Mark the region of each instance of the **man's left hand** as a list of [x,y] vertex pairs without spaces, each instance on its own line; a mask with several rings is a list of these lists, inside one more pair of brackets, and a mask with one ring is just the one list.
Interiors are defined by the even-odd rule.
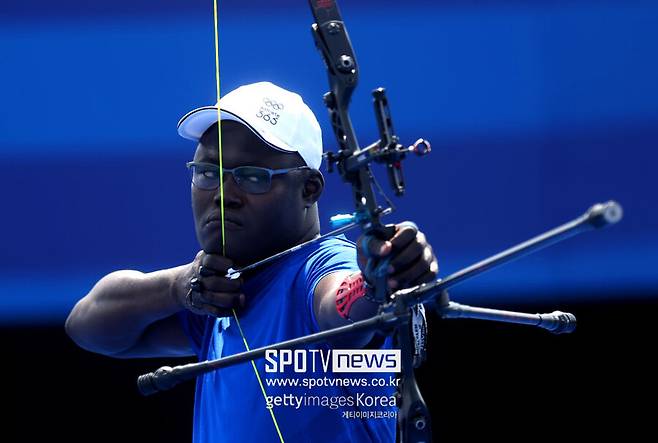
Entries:
[[435,280],[438,273],[438,262],[431,247],[428,243],[425,235],[411,222],[405,222],[395,225],[395,234],[390,240],[381,240],[371,236],[362,235],[357,242],[357,256],[359,265],[370,284],[374,283],[372,275],[366,275],[366,267],[369,260],[389,259],[388,274],[388,282],[390,290],[396,290],[410,287]]

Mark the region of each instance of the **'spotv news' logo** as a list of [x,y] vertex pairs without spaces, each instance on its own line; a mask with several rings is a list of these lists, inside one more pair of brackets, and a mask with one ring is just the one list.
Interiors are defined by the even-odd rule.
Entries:
[[331,371],[335,373],[363,372],[401,372],[401,350],[320,350],[314,349],[312,350],[267,350],[265,354],[265,371],[269,373],[278,372],[283,372],[290,368],[297,373],[316,372],[320,371],[328,372],[331,362]]

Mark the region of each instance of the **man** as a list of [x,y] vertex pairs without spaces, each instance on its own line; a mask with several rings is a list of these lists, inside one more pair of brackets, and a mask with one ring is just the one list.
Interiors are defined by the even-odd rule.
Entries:
[[[216,107],[199,108],[185,115],[178,124],[179,135],[198,142],[193,161],[188,164],[192,174],[191,196],[197,239],[202,249],[191,263],[146,274],[128,269],[104,276],[74,308],[66,322],[66,331],[75,342],[85,349],[118,358],[197,355],[200,360],[217,358],[337,326],[368,317],[376,312],[377,306],[368,296],[367,276],[361,274],[368,260],[390,257],[389,286],[395,289],[433,280],[439,270],[432,249],[413,224],[397,224],[395,236],[387,241],[361,237],[358,250],[342,236],[325,239],[232,280],[225,276],[230,268],[237,269],[320,235],[317,202],[325,186],[320,168],[322,147],[319,123],[300,96],[267,82],[241,86],[221,99],[221,138],[224,184],[219,188],[219,139]],[[262,358],[254,365],[242,364],[198,377],[195,403],[194,442],[343,441],[395,441],[395,423],[392,400],[393,386],[341,386],[332,384],[333,375],[318,367],[309,374],[266,374]],[[369,332],[332,344],[341,348],[390,347],[390,341]],[[276,376],[295,377],[315,376],[325,384],[314,389],[269,384]],[[373,405],[358,403],[358,394],[378,398],[377,409],[390,414],[374,418],[350,416],[344,411],[364,411]],[[325,343],[313,349],[328,351],[331,347]],[[365,382],[370,384],[373,374],[366,374]]]

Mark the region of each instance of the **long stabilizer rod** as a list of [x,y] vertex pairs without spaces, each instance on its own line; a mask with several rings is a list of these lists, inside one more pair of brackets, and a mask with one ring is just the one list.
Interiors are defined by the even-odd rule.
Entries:
[[[532,314],[473,307],[449,301],[446,289],[506,262],[538,250],[582,232],[616,223],[622,218],[622,209],[615,201],[593,205],[583,216],[457,272],[445,279],[396,292],[393,296],[405,305],[410,306],[421,303],[434,303],[440,315],[444,318],[468,318],[529,325],[541,327],[555,333],[566,333],[574,330],[576,323],[575,315],[556,311],[550,314]],[[340,327],[266,346],[214,360],[188,364],[172,368],[167,366],[150,373],[138,377],[137,385],[143,396],[170,389],[180,383],[211,371],[263,357],[266,351],[272,349],[292,349],[357,332],[377,329],[386,330],[409,319],[409,310],[386,310],[370,318]]]

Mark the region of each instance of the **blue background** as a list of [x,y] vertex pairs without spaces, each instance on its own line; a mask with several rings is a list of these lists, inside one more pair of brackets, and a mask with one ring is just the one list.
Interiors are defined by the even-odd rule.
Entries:
[[[406,162],[407,192],[390,221],[413,220],[426,232],[440,259],[442,276],[582,214],[594,202],[616,199],[625,207],[623,223],[602,232],[589,233],[482,276],[452,291],[453,299],[466,302],[516,302],[532,297],[556,304],[564,298],[593,301],[656,294],[658,286],[658,211],[655,198],[658,137],[658,4],[654,2],[534,1],[459,2],[455,1],[355,1],[342,0],[341,7],[360,64],[361,81],[352,105],[352,118],[362,145],[377,138],[369,91],[378,86],[386,86],[398,135],[407,144],[421,136],[433,141],[432,155]],[[0,188],[1,192],[0,323],[61,323],[70,309],[101,276],[118,269],[154,270],[191,261],[197,249],[190,208],[188,176],[183,164],[193,155],[194,145],[175,134],[179,117],[193,108],[215,102],[212,8],[210,1],[53,2],[9,0],[0,5]],[[311,15],[306,2],[226,1],[220,1],[220,49],[222,90],[226,92],[244,83],[269,80],[301,93],[323,126],[325,150],[335,146],[321,98],[327,87],[324,68],[310,36]],[[324,231],[329,215],[352,210],[349,189],[332,174],[320,205]]]

